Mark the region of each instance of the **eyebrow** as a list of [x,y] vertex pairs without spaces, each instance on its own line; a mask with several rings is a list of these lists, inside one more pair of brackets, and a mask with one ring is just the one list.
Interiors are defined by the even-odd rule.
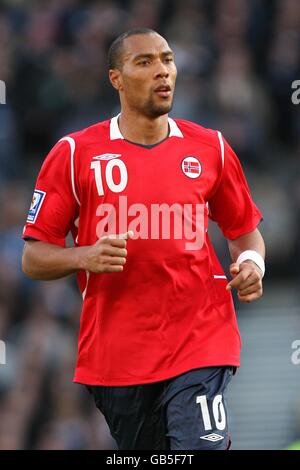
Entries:
[[[151,58],[155,57],[155,54],[149,53],[143,53],[138,55],[133,58],[134,61],[139,60],[143,58]],[[172,50],[169,50],[162,52],[160,55],[164,57],[172,55],[173,57],[174,55],[174,54]]]

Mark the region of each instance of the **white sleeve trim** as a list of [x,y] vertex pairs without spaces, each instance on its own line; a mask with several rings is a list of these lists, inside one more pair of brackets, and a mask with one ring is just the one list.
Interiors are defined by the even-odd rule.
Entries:
[[74,155],[76,146],[75,141],[73,138],[66,136],[68,137],[63,137],[63,138],[59,140],[59,142],[63,141],[67,141],[69,143],[70,147],[70,159],[71,177],[72,189],[75,200],[77,201],[78,205],[80,205],[80,202],[78,196],[76,192],[75,184],[74,167]]
[[224,143],[222,135],[220,131],[217,131],[219,141],[220,145],[221,156],[222,162],[222,168],[224,168],[224,157],[225,159],[224,152]]

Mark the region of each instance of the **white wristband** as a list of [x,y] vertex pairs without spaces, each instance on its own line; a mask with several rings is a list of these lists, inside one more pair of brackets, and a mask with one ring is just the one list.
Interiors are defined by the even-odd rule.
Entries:
[[257,252],[253,250],[246,250],[240,254],[236,261],[237,264],[239,265],[243,262],[247,260],[251,260],[252,261],[259,267],[262,272],[262,279],[265,273],[265,263],[263,257]]

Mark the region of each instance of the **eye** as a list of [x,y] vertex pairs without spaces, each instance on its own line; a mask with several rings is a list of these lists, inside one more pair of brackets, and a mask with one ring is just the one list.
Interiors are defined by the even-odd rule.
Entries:
[[144,60],[140,60],[138,63],[138,65],[145,66],[149,64],[150,64],[150,60],[148,59],[142,59]]

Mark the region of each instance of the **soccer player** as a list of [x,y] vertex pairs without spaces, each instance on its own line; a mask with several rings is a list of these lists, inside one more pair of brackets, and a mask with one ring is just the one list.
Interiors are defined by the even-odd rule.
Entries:
[[[83,300],[76,369],[73,382],[85,384],[105,418],[119,449],[179,450],[184,449],[227,449],[230,445],[225,394],[227,386],[240,363],[240,338],[231,293],[236,288],[240,302],[250,302],[261,297],[265,249],[262,237],[257,227],[263,216],[252,200],[239,160],[220,132],[186,121],[167,117],[171,109],[177,73],[173,53],[165,39],[156,32],[148,29],[135,29],[118,36],[109,49],[109,79],[120,95],[121,114],[64,137],[53,147],[44,162],[38,177],[23,236],[26,241],[23,256],[23,271],[33,279],[50,280],[76,273]],[[207,231],[208,217],[217,222],[227,240],[233,263],[230,267],[231,279],[227,279],[210,243]],[[75,246],[65,247],[65,238],[71,230]]]

